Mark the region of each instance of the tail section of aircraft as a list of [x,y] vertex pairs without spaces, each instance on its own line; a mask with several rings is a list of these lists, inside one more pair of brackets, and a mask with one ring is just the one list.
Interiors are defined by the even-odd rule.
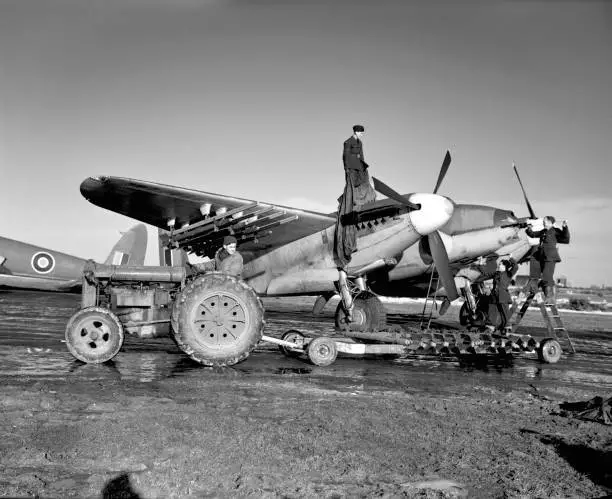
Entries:
[[129,265],[127,266],[144,265],[147,246],[147,230],[145,224],[137,224],[128,231],[124,233],[117,243],[116,243],[107,257],[104,263],[110,265]]
[[[16,240],[0,237],[0,287],[47,291],[76,292],[80,290],[85,259]],[[124,234],[113,248],[105,263],[117,265],[143,265],[147,246],[147,232],[144,224],[139,224],[134,227]]]

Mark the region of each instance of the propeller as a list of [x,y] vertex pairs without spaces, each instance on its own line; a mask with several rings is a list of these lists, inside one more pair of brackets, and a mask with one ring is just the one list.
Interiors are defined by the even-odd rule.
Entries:
[[389,198],[394,200],[403,205],[414,210],[418,210],[422,207],[418,204],[416,204],[409,201],[403,196],[391,188],[381,181],[374,177],[373,176],[374,189]]
[[524,197],[530,216],[533,219],[537,219],[537,217],[529,201],[525,190],[523,186],[522,182],[515,164],[513,163],[513,168],[516,175]]
[[451,156],[448,150],[447,150],[439,175],[436,185],[433,191],[433,194],[437,194],[437,192],[442,182],[445,177],[451,162]]
[[447,297],[449,301],[453,301],[459,297],[458,291],[450,268],[450,264],[447,252],[439,232],[438,231],[434,231],[427,236],[430,250],[432,258],[440,279],[446,292]]
[[[439,231],[434,231],[427,236],[431,255],[439,277],[447,294],[448,300],[452,301],[459,297],[458,291],[450,268],[450,264],[447,252],[440,235]],[[447,149],[433,193],[436,195],[449,168],[451,161],[451,155]]]
[[[529,274],[530,278],[538,278],[541,276],[541,272],[540,265],[534,255],[536,250],[533,247],[527,254],[529,257]],[[525,201],[530,215],[530,219],[538,219],[529,201],[525,190],[522,183],[516,166],[513,161],[513,168],[524,196]],[[528,222],[522,222],[517,225],[523,228],[528,226]]]
[[[387,197],[396,201],[403,205],[416,210],[420,209],[420,205],[410,202],[406,198],[378,179],[373,176],[374,189]],[[436,194],[441,184],[445,177],[451,162],[451,156],[449,151],[447,149],[433,193]]]
[[517,178],[520,186],[529,212],[529,216],[527,219],[523,218],[516,222],[508,224],[502,225],[501,224],[501,228],[514,227],[524,228],[528,226],[527,220],[532,219],[538,219],[529,201],[516,166],[513,161],[513,168]]

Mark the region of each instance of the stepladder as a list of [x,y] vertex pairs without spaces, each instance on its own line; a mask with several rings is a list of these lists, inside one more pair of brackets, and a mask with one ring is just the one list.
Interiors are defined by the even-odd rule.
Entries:
[[[536,305],[540,308],[540,311],[550,337],[559,340],[563,336],[567,341],[571,354],[576,352],[568,332],[562,320],[558,308],[553,298],[552,301],[539,298]],[[540,292],[535,284],[530,281],[525,288],[526,294],[526,299],[518,309],[518,303],[514,308],[511,315],[514,316],[514,311],[519,310],[512,325],[512,332],[515,333],[519,326],[526,312],[532,304],[533,301]]]
[[556,304],[553,302],[542,301],[539,305],[540,310],[548,331],[551,336],[557,339],[562,335],[564,336],[568,343],[571,354],[576,352],[568,332],[562,321]]

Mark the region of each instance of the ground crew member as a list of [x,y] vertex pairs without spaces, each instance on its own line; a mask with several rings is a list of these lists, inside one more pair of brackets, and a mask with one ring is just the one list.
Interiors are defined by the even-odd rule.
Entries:
[[353,135],[344,141],[342,158],[345,174],[345,186],[343,194],[338,200],[339,204],[334,242],[334,256],[340,273],[339,277],[338,286],[348,320],[352,319],[352,300],[348,289],[346,269],[351,259],[351,255],[356,249],[356,228],[354,224],[346,223],[343,217],[353,212],[355,208],[372,201],[376,200],[376,194],[370,183],[370,178],[367,171],[368,165],[364,159],[362,139],[365,130],[362,125],[353,125]]
[[216,251],[214,259],[203,263],[191,265],[195,272],[219,271],[236,277],[240,279],[242,277],[243,265],[243,257],[237,250],[237,240],[232,234],[224,237],[223,242],[223,246]]
[[[547,216],[543,218],[544,229],[539,231],[534,231],[530,225],[526,230],[527,236],[540,239],[540,243],[534,257],[539,263],[541,274],[539,285],[542,287],[545,297],[546,303],[554,303],[554,272],[556,263],[561,261],[557,247],[557,243],[566,244],[570,243],[570,235],[567,221],[563,220],[561,229],[554,227],[555,219],[553,216]],[[531,225],[534,222],[527,222]]]
[[365,131],[363,125],[353,125],[353,135],[346,140],[343,145],[343,162],[346,179],[345,196],[347,188],[352,189],[352,194],[353,208],[375,200],[376,195],[370,183],[370,179],[368,172],[369,165],[365,162],[363,148],[362,138]]
[[500,331],[504,333],[509,321],[509,304],[513,302],[508,288],[512,283],[513,277],[518,269],[518,265],[514,259],[509,259],[500,261],[496,270],[493,275],[493,286],[490,297],[489,316],[488,325],[494,325],[497,321],[497,326]]

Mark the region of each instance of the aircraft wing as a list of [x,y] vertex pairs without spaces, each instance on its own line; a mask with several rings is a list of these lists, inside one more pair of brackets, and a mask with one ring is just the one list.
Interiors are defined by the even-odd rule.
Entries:
[[169,238],[184,248],[197,254],[211,256],[220,245],[224,235],[233,234],[238,240],[241,251],[265,252],[324,229],[335,222],[334,216],[250,200],[141,180],[110,176],[106,177],[90,177],[83,181],[80,187],[82,195],[93,204],[171,232]]

